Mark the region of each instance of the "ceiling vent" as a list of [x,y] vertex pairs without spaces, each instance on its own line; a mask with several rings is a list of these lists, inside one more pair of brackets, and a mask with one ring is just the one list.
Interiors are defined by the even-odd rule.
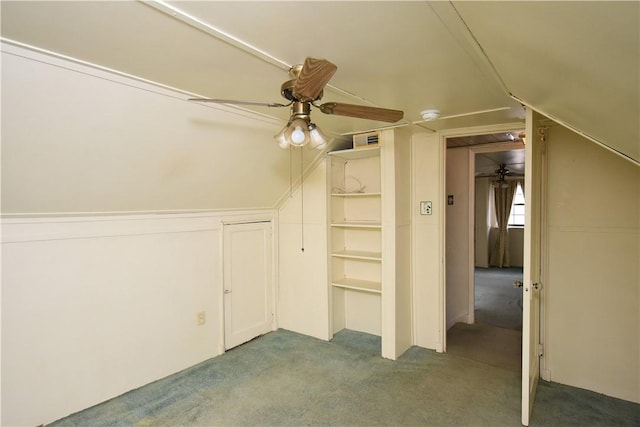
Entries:
[[379,139],[380,135],[379,132],[368,132],[370,133],[359,134],[353,135],[353,148],[355,149],[373,146],[379,146]]

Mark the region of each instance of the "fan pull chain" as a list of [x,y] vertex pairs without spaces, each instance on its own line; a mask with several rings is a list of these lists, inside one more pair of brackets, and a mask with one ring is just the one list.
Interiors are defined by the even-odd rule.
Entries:
[[300,154],[301,176],[301,188],[300,186],[301,192],[301,252],[305,253],[304,252],[304,196],[304,190],[303,188],[304,184],[304,180],[303,157],[303,150],[300,146]]
[[290,192],[290,196],[288,197],[292,198],[293,196],[293,180],[292,176],[293,174],[292,170],[293,158],[292,150],[293,150],[290,146],[289,148],[289,154],[290,152],[289,159],[289,164]]

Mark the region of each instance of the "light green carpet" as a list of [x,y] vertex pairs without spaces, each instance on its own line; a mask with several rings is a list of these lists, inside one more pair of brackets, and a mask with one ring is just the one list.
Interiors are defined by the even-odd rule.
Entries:
[[[465,358],[413,347],[396,362],[379,358],[380,338],[344,330],[330,343],[282,330],[261,337],[206,362],[56,422],[54,426],[211,426],[215,425],[236,426],[334,425],[338,426],[411,425],[456,426],[520,426],[520,374]],[[638,426],[638,405],[570,388],[542,384],[531,426]]]
[[492,325],[515,330],[522,330],[522,288],[513,288],[513,280],[522,280],[523,272],[522,268],[476,268],[474,273],[475,281],[475,322]]

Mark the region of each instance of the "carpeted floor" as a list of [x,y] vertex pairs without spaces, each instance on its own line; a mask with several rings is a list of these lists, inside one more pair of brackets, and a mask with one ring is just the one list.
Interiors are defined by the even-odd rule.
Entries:
[[492,366],[516,372],[521,372],[522,348],[522,335],[521,331],[493,326],[488,324],[478,323],[471,325],[462,323],[458,323],[447,332],[447,353],[485,363]]
[[447,352],[459,356],[516,372],[521,372],[522,324],[522,288],[513,288],[513,280],[522,280],[522,268],[516,268],[475,268],[475,319],[476,323],[472,325],[461,323],[454,325],[447,333]]
[[522,281],[522,268],[475,268],[475,323],[487,324],[509,329],[522,330],[522,288],[514,288],[512,283],[516,280]]
[[[419,425],[448,426],[520,426],[520,375],[515,372],[453,355],[412,347],[396,362],[379,357],[380,341],[378,337],[346,330],[339,332],[331,343],[283,330],[277,330],[193,367],[56,422],[54,426],[260,426],[315,425],[370,426],[378,425],[393,426]],[[640,406],[577,389],[541,383],[531,426],[638,426]]]

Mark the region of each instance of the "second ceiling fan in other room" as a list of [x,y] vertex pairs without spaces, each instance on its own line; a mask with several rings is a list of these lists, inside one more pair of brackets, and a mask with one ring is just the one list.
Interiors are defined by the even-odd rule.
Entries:
[[189,101],[228,104],[273,107],[291,107],[291,115],[285,127],[279,132],[274,137],[280,146],[285,149],[294,146],[300,147],[310,143],[313,148],[321,149],[326,146],[328,139],[310,119],[311,105],[317,108],[324,114],[345,116],[393,123],[403,119],[404,111],[369,106],[332,102],[317,104],[323,95],[323,90],[337,70],[337,66],[325,59],[308,58],[305,60],[304,64],[295,66],[290,69],[290,74],[292,78],[281,85],[281,95],[290,102],[286,103],[262,102],[223,99],[201,98],[191,98]]

